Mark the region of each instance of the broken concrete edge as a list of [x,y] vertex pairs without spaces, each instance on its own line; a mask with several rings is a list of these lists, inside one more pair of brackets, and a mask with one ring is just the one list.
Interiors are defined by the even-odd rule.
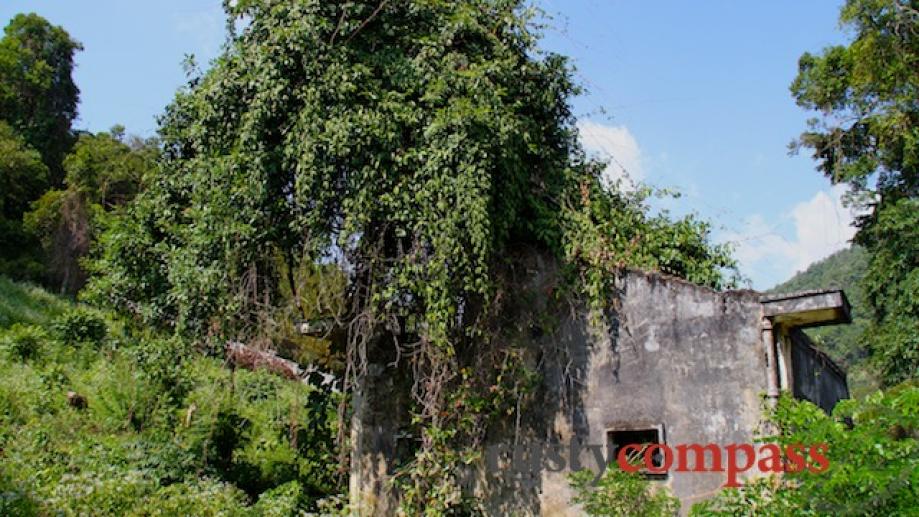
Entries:
[[775,294],[765,294],[760,296],[759,301],[763,304],[765,315],[780,324],[786,323],[791,327],[803,328],[844,323],[851,323],[851,307],[844,292],[840,289],[824,289]]
[[[816,289],[785,293],[768,293],[760,296],[759,300],[763,307],[763,315],[776,325],[784,328],[786,332],[800,331],[807,328],[820,326],[851,323],[851,308],[843,289]],[[804,342],[823,363],[827,365],[843,378],[847,376],[846,371],[815,345],[808,337]]]
[[[754,300],[763,305],[764,315],[778,324],[783,324],[788,328],[806,328],[825,325],[846,324],[851,323],[851,307],[843,289],[834,288],[806,290],[784,293],[766,293],[746,288],[720,290],[708,286],[695,283],[683,278],[656,271],[652,271],[633,268],[620,268],[616,276],[621,279],[629,274],[641,275],[651,282],[687,286],[720,296],[738,299]],[[805,313],[834,310],[835,318],[803,323],[786,324],[781,321],[776,321],[776,316],[798,313]],[[812,304],[821,297],[830,299],[830,305],[807,307],[808,303]]]
[[[695,283],[686,279],[655,270],[646,270],[628,267],[622,267],[617,270],[616,275],[618,281],[630,274],[640,275],[655,283],[674,284],[693,287],[702,291],[725,297],[758,301],[764,296],[761,292],[744,288],[719,290],[705,285]],[[300,319],[295,322],[295,328],[302,335],[320,338],[328,338],[340,323],[333,318],[327,317],[310,319]]]
[[842,292],[842,289],[834,288],[824,288],[820,289],[813,289],[783,292],[774,292],[762,293],[760,296],[760,301],[764,303],[779,300],[802,298],[811,297],[818,295],[837,293]]
[[689,286],[702,291],[723,296],[727,296],[736,298],[754,300],[758,301],[764,295],[760,292],[752,289],[746,288],[725,289],[721,290],[701,284],[695,283],[684,278],[672,275],[656,270],[645,270],[636,268],[624,267],[617,272],[617,277],[621,278],[631,274],[643,276],[649,280],[669,284],[677,284],[683,286]]

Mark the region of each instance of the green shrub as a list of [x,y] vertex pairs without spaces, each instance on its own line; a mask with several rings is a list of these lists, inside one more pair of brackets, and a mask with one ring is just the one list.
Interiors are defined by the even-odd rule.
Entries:
[[572,488],[576,491],[573,502],[581,505],[585,513],[590,516],[641,517],[669,517],[677,514],[680,507],[679,500],[672,496],[666,488],[656,487],[648,480],[638,473],[629,473],[619,469],[617,465],[611,463],[600,479],[595,482],[595,474],[586,468],[570,475]]
[[214,360],[194,360],[186,374],[195,381],[195,388],[185,399],[185,407],[197,408],[187,427],[183,425],[181,441],[198,459],[196,465],[203,466],[208,474],[234,484],[255,499],[261,494],[293,481],[300,483],[300,507],[314,509],[321,497],[339,492],[335,443],[335,400],[327,394],[305,385],[285,380],[264,371],[238,370],[231,373]]
[[[208,479],[192,480],[163,487],[148,495],[125,515],[138,517],[159,516],[167,517],[183,515],[228,517],[235,516],[260,516],[265,514],[251,511],[244,493],[230,484]],[[283,515],[297,515],[294,511]]]
[[91,402],[89,408],[96,422],[108,430],[118,431],[130,428],[137,430],[144,428],[151,411],[154,409],[158,393],[133,370],[130,362],[121,357],[116,357],[111,360],[96,360],[88,370],[81,374],[77,390],[86,395]]
[[831,417],[811,403],[783,396],[771,416],[780,433],[763,439],[785,446],[795,444],[827,444],[828,469],[821,473],[812,473],[805,469],[799,472],[789,472],[780,477],[761,479],[736,489],[726,489],[713,499],[694,505],[691,514],[701,516],[790,515],[915,516],[919,501],[919,386],[915,381],[902,384],[886,391],[879,391],[863,400],[847,400],[839,403]]
[[106,321],[96,314],[87,310],[78,308],[67,312],[54,320],[51,325],[57,339],[68,344],[89,344],[100,345],[105,338],[107,333]]
[[190,347],[178,338],[172,338],[168,339],[146,336],[137,340],[137,343],[126,351],[133,364],[133,369],[155,390],[174,402],[180,401],[191,387],[192,380],[186,370],[187,361],[192,357]]
[[297,515],[298,505],[302,495],[302,489],[299,483],[292,481],[265,492],[260,496],[256,505],[252,508],[253,514],[262,517],[284,517]]
[[18,486],[0,470],[0,515],[25,517],[39,515],[37,505],[20,486]]
[[19,426],[54,412],[56,402],[58,408],[63,406],[63,399],[55,400],[50,396],[37,371],[34,364],[18,362],[8,362],[4,364],[0,355],[0,450],[5,450],[5,453],[0,453],[0,464],[8,457],[9,450],[5,447],[3,441],[6,437],[13,436],[20,430]]
[[38,378],[48,390],[59,390],[68,385],[70,378],[64,366],[57,363],[50,363],[42,369],[37,372]]
[[4,332],[0,336],[0,347],[10,358],[21,360],[27,360],[34,359],[40,356],[45,343],[48,338],[47,334],[39,327],[28,325],[23,325],[17,323]]

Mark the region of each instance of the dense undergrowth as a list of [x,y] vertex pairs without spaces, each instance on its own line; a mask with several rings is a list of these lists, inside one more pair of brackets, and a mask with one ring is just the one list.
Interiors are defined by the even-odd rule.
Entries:
[[0,278],[0,515],[247,515],[288,515],[333,503],[338,491],[334,443],[335,406],[332,397],[316,388],[280,378],[263,371],[231,370],[219,359],[204,356],[180,340],[138,333],[105,313],[68,302],[37,288]]

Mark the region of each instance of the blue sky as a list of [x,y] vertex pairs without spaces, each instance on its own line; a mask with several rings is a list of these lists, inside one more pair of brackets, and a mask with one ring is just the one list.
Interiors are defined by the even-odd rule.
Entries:
[[[815,169],[808,155],[788,156],[787,145],[804,127],[809,114],[796,107],[788,91],[800,53],[846,41],[836,22],[841,1],[687,1],[538,0],[554,20],[545,34],[543,48],[570,56],[588,93],[573,101],[586,148],[600,157],[611,158],[608,175],[618,177],[624,167],[632,178],[660,187],[677,187],[683,197],[655,203],[680,215],[693,212],[713,222],[715,240],[734,243],[742,271],[756,288],[767,288],[845,245],[851,234],[849,211],[840,204],[841,188],[833,188]],[[2,0],[0,17],[4,22],[18,12],[36,12],[67,29],[86,49],[77,56],[76,80],[82,91],[78,128],[100,131],[120,122],[131,132],[148,136],[156,130],[156,119],[184,79],[181,63],[184,55],[193,52],[203,64],[220,52],[224,24],[219,0],[165,0],[142,2],[118,0]]]

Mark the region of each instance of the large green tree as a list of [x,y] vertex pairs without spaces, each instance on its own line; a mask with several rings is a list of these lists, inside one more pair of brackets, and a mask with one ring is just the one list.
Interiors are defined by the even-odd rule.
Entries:
[[[213,319],[238,315],[237,282],[254,271],[266,279],[265,289],[276,289],[277,261],[340,259],[349,264],[355,282],[374,286],[364,302],[386,311],[417,311],[427,321],[432,340],[448,339],[464,299],[488,296],[492,268],[514,244],[536,243],[582,263],[641,266],[720,287],[722,267],[732,264],[724,250],[707,244],[708,226],[691,218],[675,222],[650,214],[643,201],[648,192],[610,193],[598,180],[601,165],[584,160],[567,100],[577,91],[564,57],[540,54],[519,2],[494,0],[324,3],[316,1],[293,3],[243,0],[228,8],[231,16],[250,21],[206,75],[193,79],[168,108],[160,130],[165,144],[161,171],[131,210],[131,220],[157,235],[156,271],[169,272],[160,289],[173,292],[161,311],[165,320],[194,333],[208,328]],[[126,265],[116,256],[104,255],[107,272]],[[140,304],[148,302],[129,285],[106,289],[132,294]]]
[[835,183],[845,183],[851,186],[854,200],[869,210],[857,221],[858,231],[855,241],[865,247],[870,255],[869,270],[863,281],[865,294],[874,311],[873,326],[864,334],[887,385],[919,376],[919,101],[919,3],[914,0],[848,0],[842,9],[840,22],[855,35],[850,44],[826,48],[818,55],[807,53],[800,58],[798,75],[790,88],[800,106],[819,112],[795,145],[812,149],[820,170]]
[[64,160],[65,176],[64,184],[59,188],[46,191],[23,217],[25,227],[40,241],[45,257],[48,281],[63,292],[74,294],[84,285],[86,276],[81,263],[93,244],[98,231],[106,222],[108,214],[119,209],[132,200],[143,188],[144,182],[151,172],[159,152],[158,143],[155,139],[144,140],[136,137],[126,138],[123,127],[117,126],[109,132],[81,133],[71,152]]
[[48,169],[42,161],[39,153],[33,149],[6,122],[0,121],[0,273],[19,277],[36,278],[40,271],[40,257],[34,253],[24,253],[34,242],[30,235],[23,229],[22,220],[23,213],[28,210],[30,202],[40,196],[47,186]]
[[[540,53],[522,2],[508,0],[300,2],[249,0],[228,4],[230,16],[248,20],[207,73],[178,94],[163,119],[164,159],[153,183],[103,237],[91,294],[191,336],[221,338],[250,335],[271,318],[258,315],[285,302],[282,287],[293,282],[283,274],[335,261],[347,275],[346,302],[338,316],[348,338],[342,344],[349,375],[361,373],[361,361],[377,347],[401,348],[405,371],[410,372],[422,446],[408,490],[410,504],[435,509],[458,502],[452,495],[451,440],[472,432],[462,426],[478,417],[445,411],[446,400],[466,378],[460,372],[495,344],[492,312],[503,292],[501,270],[523,247],[555,254],[582,283],[583,291],[597,307],[610,302],[617,267],[630,265],[659,270],[713,286],[723,285],[722,268],[733,264],[724,249],[709,245],[707,226],[690,218],[675,222],[649,214],[642,191],[627,194],[606,190],[598,177],[603,165],[584,160],[568,101],[577,90],[565,58]],[[393,328],[405,329],[399,340],[392,339]]]
[[79,91],[72,78],[75,51],[83,49],[62,27],[54,26],[37,14],[18,14],[5,28],[3,37],[0,41],[0,119],[5,120],[21,134],[31,146],[38,150],[51,173],[50,179],[53,185],[59,185],[63,178],[62,160],[72,144],[71,124],[77,114]]

